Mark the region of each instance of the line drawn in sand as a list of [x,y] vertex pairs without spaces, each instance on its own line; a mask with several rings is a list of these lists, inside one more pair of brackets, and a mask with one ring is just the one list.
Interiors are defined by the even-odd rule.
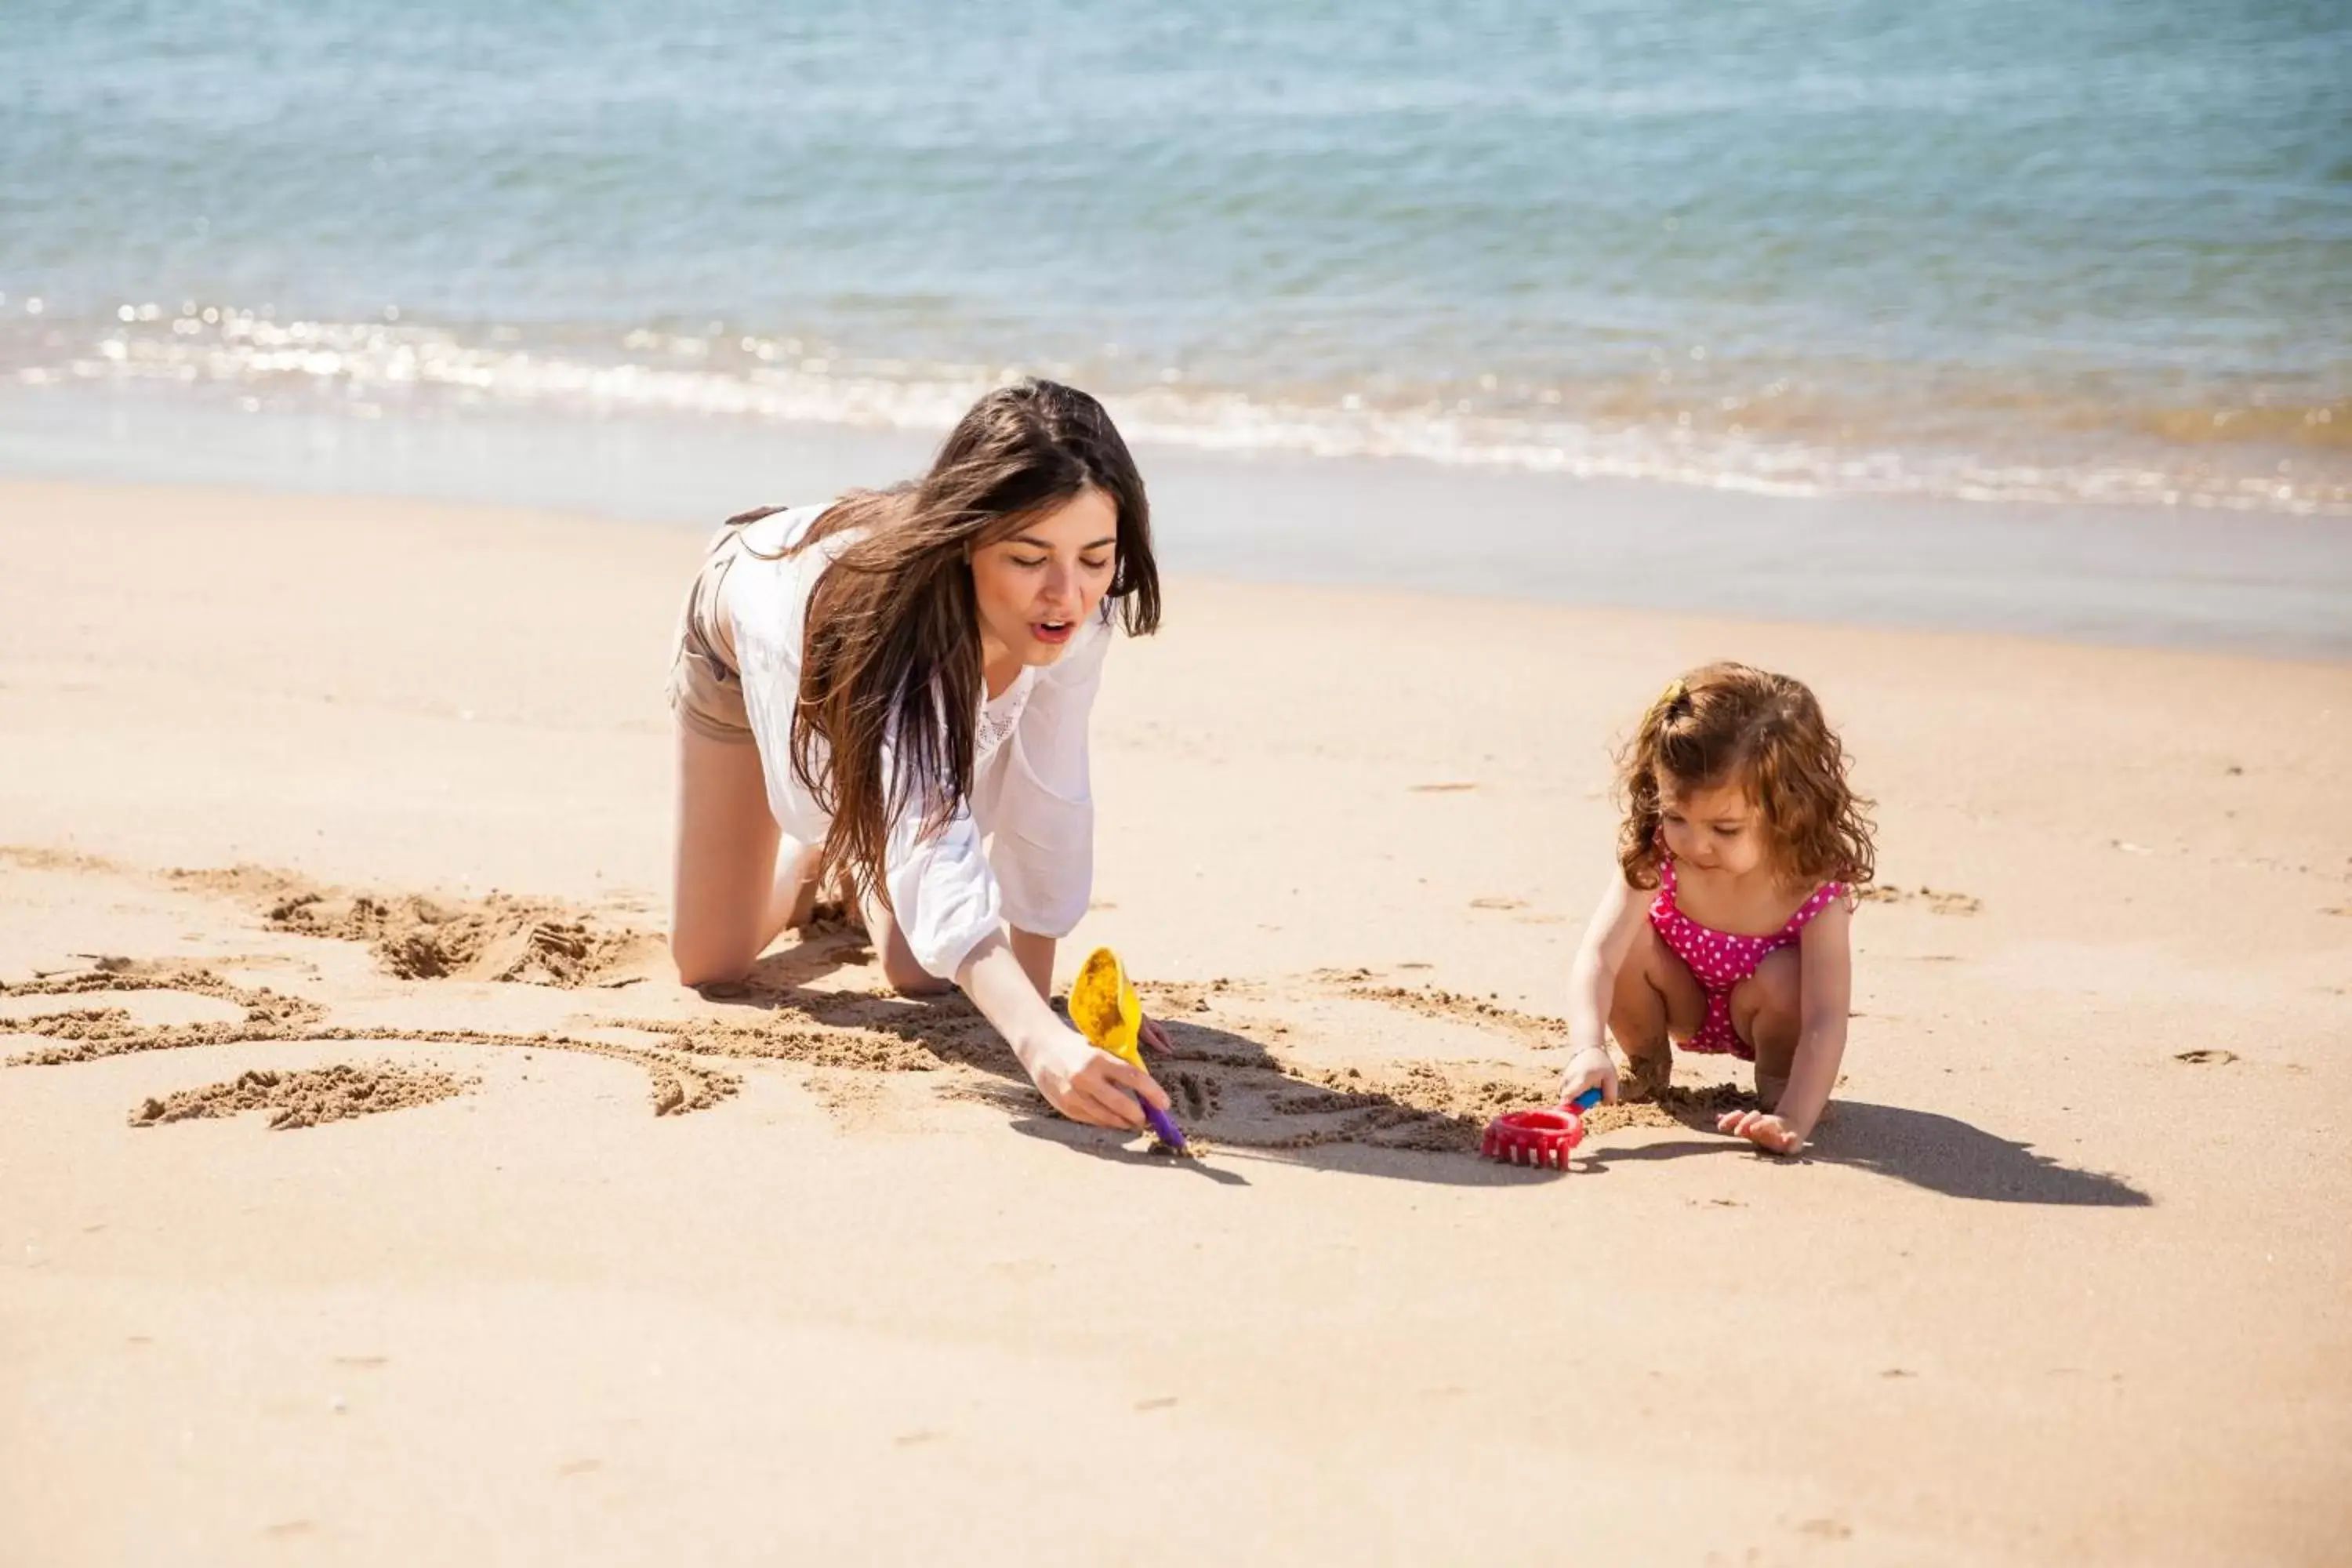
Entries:
[[62,1042],[10,1056],[5,1065],[14,1067],[58,1066],[134,1053],[274,1042],[311,1043],[369,1041],[563,1049],[632,1062],[646,1070],[655,1115],[671,1115],[706,1109],[740,1089],[740,1077],[661,1050],[550,1031],[516,1033],[461,1029],[338,1026],[324,1021],[327,1011],[316,1003],[261,987],[239,986],[205,967],[109,958],[89,972],[0,985],[0,999],[146,991],[176,992],[211,997],[243,1009],[245,1016],[235,1022],[141,1025],[122,1007],[92,1007],[37,1015],[5,1021],[8,1031]]

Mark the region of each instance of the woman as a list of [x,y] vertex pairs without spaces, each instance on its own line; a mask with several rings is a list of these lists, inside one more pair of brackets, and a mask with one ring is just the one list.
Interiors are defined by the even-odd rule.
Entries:
[[1096,399],[1066,385],[1034,380],[987,394],[961,419],[921,480],[884,492],[854,492],[827,506],[745,513],[722,529],[688,598],[669,689],[679,728],[680,781],[672,951],[684,984],[739,981],[782,928],[807,921],[817,888],[837,873],[858,898],[890,984],[910,996],[962,987],[1056,1110],[1078,1121],[1123,1129],[1142,1125],[1138,1096],[1164,1109],[1168,1099],[1149,1075],[1089,1047],[1048,1005],[1056,940],[1075,927],[1089,901],[1093,830],[1087,725],[1115,618],[1139,637],[1157,629],[1160,601],[1143,484],[1124,442]]

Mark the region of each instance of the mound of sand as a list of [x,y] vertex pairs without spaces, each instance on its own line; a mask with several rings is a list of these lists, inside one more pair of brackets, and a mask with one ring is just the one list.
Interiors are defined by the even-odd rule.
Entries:
[[593,915],[562,904],[493,892],[480,900],[453,900],[424,894],[353,892],[316,884],[268,868],[242,866],[222,870],[176,870],[168,874],[174,884],[227,895],[257,909],[272,930],[368,943],[385,972],[402,979],[460,979],[534,984],[572,988],[593,985],[654,955],[660,939],[646,931],[605,929]]
[[128,1117],[131,1127],[147,1127],[190,1119],[231,1117],[251,1110],[267,1110],[270,1130],[291,1130],[423,1105],[464,1092],[478,1084],[478,1079],[385,1061],[364,1064],[335,1064],[320,1069],[299,1071],[249,1070],[230,1080],[143,1100]]

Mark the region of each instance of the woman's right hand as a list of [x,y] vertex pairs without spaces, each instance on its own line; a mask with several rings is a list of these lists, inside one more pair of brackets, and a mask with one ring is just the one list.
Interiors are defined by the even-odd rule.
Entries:
[[1171,1100],[1149,1074],[1093,1046],[1066,1026],[1056,1029],[1024,1057],[1024,1066],[1039,1089],[1058,1112],[1076,1121],[1124,1131],[1142,1128],[1146,1120],[1137,1102],[1139,1098],[1166,1111]]
[[1588,1089],[1597,1088],[1601,1089],[1604,1102],[1615,1102],[1619,1097],[1618,1073],[1612,1053],[1604,1046],[1588,1046],[1579,1049],[1570,1059],[1560,1094],[1560,1103],[1569,1104]]

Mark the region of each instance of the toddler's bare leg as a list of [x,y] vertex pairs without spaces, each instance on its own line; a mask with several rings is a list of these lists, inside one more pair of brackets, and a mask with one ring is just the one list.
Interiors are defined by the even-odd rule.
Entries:
[[1729,1000],[1734,1030],[1754,1051],[1758,1103],[1766,1112],[1775,1111],[1790,1076],[1801,1027],[1800,954],[1794,948],[1785,948],[1768,956],[1748,979],[1734,988]]
[[1658,1098],[1670,1084],[1672,1073],[1672,1038],[1696,1033],[1705,1016],[1705,994],[1686,965],[1670,951],[1645,920],[1619,973],[1609,1021],[1610,1031],[1626,1059],[1629,1073],[1620,1093],[1624,1100],[1636,1102]]

